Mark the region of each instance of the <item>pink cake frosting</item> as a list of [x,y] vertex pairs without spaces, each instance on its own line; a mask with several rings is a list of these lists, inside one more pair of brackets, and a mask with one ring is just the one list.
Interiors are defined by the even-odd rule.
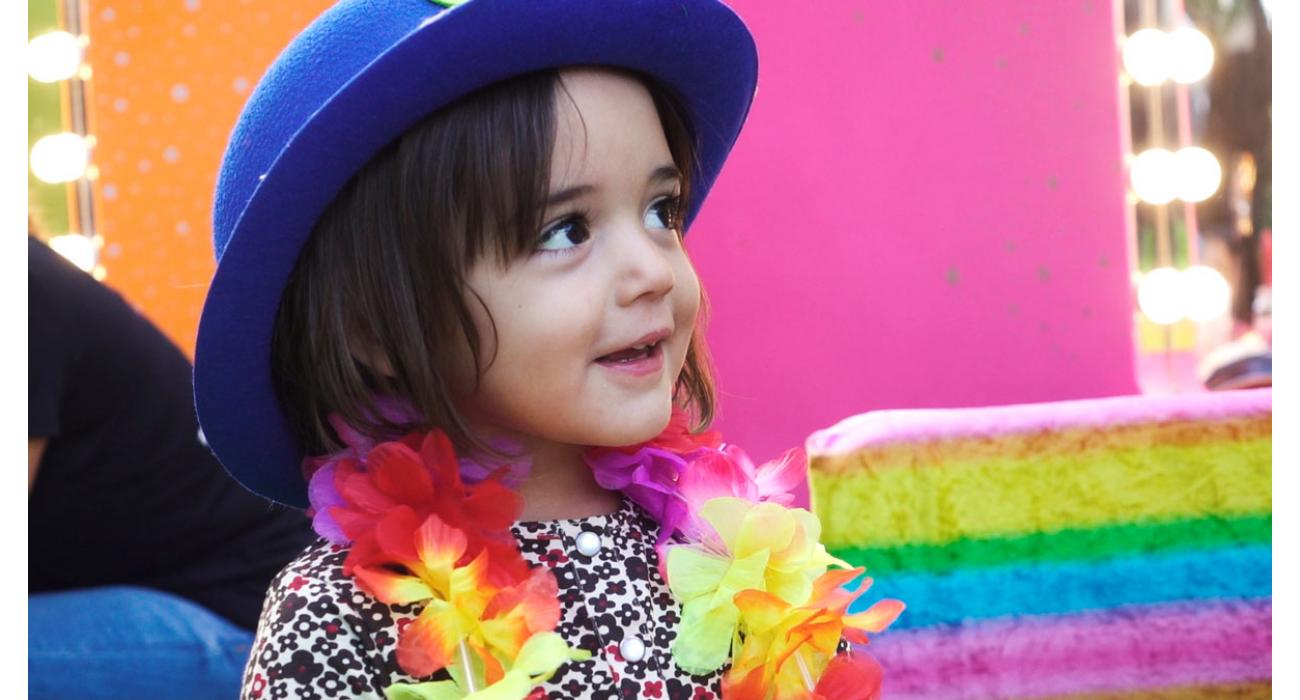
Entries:
[[879,410],[852,416],[828,428],[812,433],[805,442],[808,456],[848,454],[861,449],[891,444],[959,439],[979,436],[1004,435],[1082,428],[1104,428],[1108,426],[1245,417],[1271,413],[1271,388],[1201,394],[1152,396],[1140,395],[973,408]]

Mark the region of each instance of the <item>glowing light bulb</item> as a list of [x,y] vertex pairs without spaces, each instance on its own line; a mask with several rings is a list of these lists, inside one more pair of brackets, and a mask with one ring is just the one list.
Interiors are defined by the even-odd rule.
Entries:
[[80,41],[72,34],[62,31],[55,31],[35,37],[28,44],[26,56],[28,74],[35,80],[48,83],[68,79],[76,75],[81,64],[82,56]]
[[86,272],[92,272],[96,266],[97,250],[94,240],[84,235],[73,233],[54,236],[47,241],[52,249]]
[[1208,198],[1216,192],[1221,182],[1222,169],[1214,155],[1201,147],[1188,147],[1179,150],[1175,155],[1175,171],[1177,196],[1184,201],[1199,202]]
[[1179,183],[1178,162],[1173,153],[1164,149],[1150,149],[1136,156],[1130,166],[1130,181],[1134,191],[1141,200],[1154,205],[1166,204],[1177,196]]
[[74,133],[62,133],[40,138],[33,147],[30,156],[30,163],[33,173],[43,181],[54,184],[76,180],[86,172],[89,156],[86,140]]
[[1206,266],[1193,266],[1180,273],[1182,292],[1181,296],[1184,316],[1196,322],[1203,323],[1217,318],[1227,311],[1231,300],[1231,289],[1228,283],[1216,269]]
[[1169,64],[1169,77],[1178,83],[1189,84],[1202,79],[1209,73],[1214,61],[1214,49],[1209,39],[1200,31],[1192,27],[1184,27],[1168,34]]
[[1182,275],[1172,268],[1157,268],[1144,275],[1138,287],[1138,302],[1140,310],[1154,323],[1168,325],[1176,322],[1183,317],[1182,288]]
[[1159,29],[1141,29],[1127,38],[1123,50],[1122,59],[1126,71],[1134,81],[1145,86],[1156,86],[1168,79],[1171,69],[1172,56],[1169,35]]

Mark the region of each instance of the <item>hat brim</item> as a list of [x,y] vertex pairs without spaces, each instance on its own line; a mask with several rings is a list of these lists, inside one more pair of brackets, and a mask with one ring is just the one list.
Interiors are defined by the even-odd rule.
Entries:
[[307,116],[257,178],[222,247],[218,241],[219,262],[202,311],[197,336],[194,379],[196,408],[208,445],[230,474],[247,488],[274,501],[302,509],[309,504],[300,466],[304,455],[273,389],[270,361],[273,324],[285,284],[318,217],[346,183],[376,152],[426,115],[481,87],[529,71],[577,65],[600,65],[638,70],[662,81],[680,94],[699,149],[693,180],[693,200],[684,224],[688,228],[711,188],[746,119],[757,85],[757,52],[749,30],[730,8],[716,0],[549,0],[542,2],[507,0],[473,0],[436,14],[380,52]]

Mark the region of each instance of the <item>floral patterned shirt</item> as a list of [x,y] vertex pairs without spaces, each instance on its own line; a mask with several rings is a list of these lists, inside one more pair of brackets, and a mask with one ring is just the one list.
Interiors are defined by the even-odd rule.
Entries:
[[[559,586],[561,617],[556,630],[570,645],[592,652],[592,659],[563,664],[552,678],[534,690],[529,700],[629,698],[663,698],[667,700],[704,700],[720,697],[720,684],[727,665],[706,676],[691,676],[676,666],[670,654],[680,620],[680,608],[659,573],[655,541],[660,527],[648,514],[625,497],[614,513],[575,519],[515,523],[511,529],[519,542],[523,557],[531,566],[546,566],[554,572]],[[354,697],[381,700],[388,685],[428,681],[407,676],[397,665],[396,649],[399,632],[419,614],[421,604],[387,605],[366,594],[341,569],[348,549],[320,539],[287,565],[272,582],[263,607],[251,656],[244,674],[242,699]]]

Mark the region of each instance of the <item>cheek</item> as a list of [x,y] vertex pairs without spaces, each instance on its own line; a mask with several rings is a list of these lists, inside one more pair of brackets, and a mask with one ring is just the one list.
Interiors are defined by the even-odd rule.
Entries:
[[675,277],[675,286],[673,292],[674,321],[675,327],[683,340],[679,344],[678,355],[674,360],[677,372],[684,364],[687,347],[695,329],[701,304],[701,287],[698,277],[688,259],[683,256],[683,262]]
[[597,312],[574,304],[571,295],[555,299],[537,298],[506,305],[499,311],[494,310],[500,349],[494,363],[485,373],[482,397],[499,419],[514,425],[548,423],[547,417],[554,415],[557,402],[570,403],[580,397],[599,328]]

